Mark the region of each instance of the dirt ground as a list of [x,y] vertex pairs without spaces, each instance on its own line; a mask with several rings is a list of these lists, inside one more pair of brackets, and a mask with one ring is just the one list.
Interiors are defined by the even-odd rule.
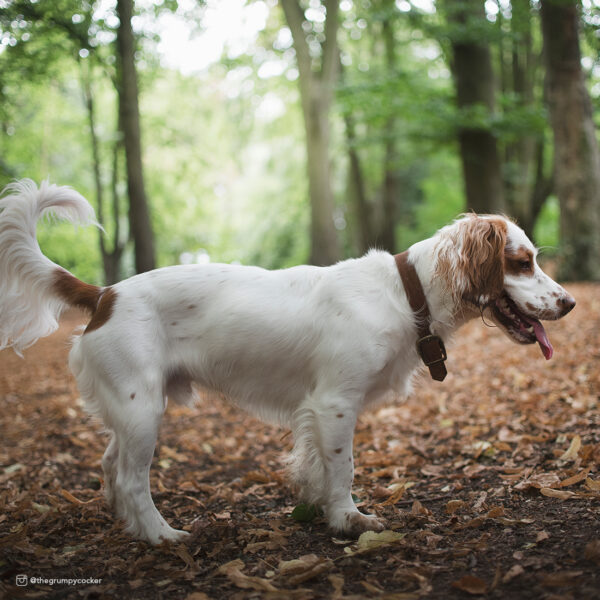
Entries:
[[[205,401],[191,407],[169,406],[150,474],[155,504],[172,525],[192,532],[188,542],[154,547],[127,536],[103,502],[100,460],[107,440],[98,423],[85,413],[66,363],[70,336],[81,315],[68,312],[58,332],[26,351],[24,361],[8,351],[0,352],[0,596],[7,598],[159,598],[195,600],[233,598],[300,598],[457,599],[471,597],[514,599],[600,599],[600,285],[583,284],[567,286],[579,304],[564,320],[546,326],[556,354],[546,363],[538,347],[513,345],[498,331],[477,321],[464,328],[449,351],[448,378],[441,384],[422,376],[411,399],[362,415],[355,440],[356,500],[363,510],[385,516],[390,528],[382,534],[353,540],[334,538],[320,517],[300,522],[292,516],[296,500],[284,477],[283,460],[293,441],[286,429],[262,424],[225,402]],[[300,506],[294,514],[307,519],[310,511]]]

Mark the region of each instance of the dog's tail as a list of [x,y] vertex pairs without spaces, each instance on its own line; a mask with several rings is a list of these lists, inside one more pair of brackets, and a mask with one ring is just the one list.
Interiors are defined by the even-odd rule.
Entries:
[[84,283],[43,255],[36,239],[36,223],[44,214],[77,223],[97,225],[93,208],[82,196],[71,188],[52,185],[47,181],[42,182],[39,188],[28,178],[7,185],[0,199],[0,350],[11,346],[19,356],[22,350],[56,330],[58,317],[67,306],[75,306],[94,311],[102,294],[102,288]]

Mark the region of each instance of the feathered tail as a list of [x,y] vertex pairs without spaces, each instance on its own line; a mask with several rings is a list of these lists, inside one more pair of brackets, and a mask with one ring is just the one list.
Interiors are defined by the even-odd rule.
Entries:
[[63,309],[72,304],[94,310],[102,289],[83,283],[43,255],[36,239],[36,223],[43,215],[52,215],[58,218],[83,224],[97,224],[93,208],[80,194],[68,187],[60,187],[43,180],[39,188],[32,180],[24,179],[5,186],[0,199],[0,350],[11,346],[19,356],[23,349],[35,343],[39,338],[51,334],[58,326],[58,318]]

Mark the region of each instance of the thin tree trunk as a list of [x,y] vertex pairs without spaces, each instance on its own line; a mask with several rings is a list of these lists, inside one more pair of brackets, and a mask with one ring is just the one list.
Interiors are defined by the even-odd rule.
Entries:
[[[453,55],[452,71],[455,84],[458,108],[464,115],[473,110],[485,109],[489,115],[493,114],[495,106],[495,85],[489,46],[483,31],[486,26],[483,1],[469,0],[447,0],[444,4],[449,20],[461,34],[453,34],[451,40]],[[496,212],[504,210],[502,173],[496,138],[489,127],[475,125],[463,124],[459,127],[458,136],[466,193],[466,209],[478,212]]]
[[330,120],[329,116],[337,74],[338,54],[337,42],[338,14],[338,0],[326,0],[325,40],[323,44],[320,69],[314,70],[305,33],[302,26],[304,19],[303,11],[297,0],[281,0],[285,17],[293,37],[299,73],[299,84],[306,136],[307,164],[311,210],[311,240],[310,263],[318,265],[326,265],[335,262],[340,256],[337,234],[333,221],[334,203],[331,181],[329,149],[330,137]]
[[352,115],[346,115],[344,118],[346,130],[346,136],[348,149],[349,167],[349,194],[351,202],[354,204],[354,212],[356,216],[357,224],[359,252],[362,254],[370,248],[375,246],[375,242],[373,234],[372,212],[367,197],[365,183],[359,155],[356,146],[356,137]]
[[542,28],[546,66],[546,92],[554,138],[554,164],[555,190],[559,199],[561,212],[560,223],[562,263],[560,273],[563,279],[574,280],[600,280],[600,153],[597,142],[590,97],[585,85],[582,69],[578,34],[579,20],[578,9],[579,3],[573,0],[542,0],[541,6]]
[[101,177],[101,162],[98,138],[96,130],[95,107],[90,75],[83,72],[83,67],[80,63],[82,89],[88,118],[88,123],[92,153],[92,167],[94,178],[98,221],[103,227],[105,231],[99,230],[99,244],[103,266],[105,284],[109,285],[118,281],[119,269],[122,248],[119,241],[119,211],[113,212],[114,228],[114,236],[113,249],[109,251],[106,241],[107,232],[106,221],[106,216],[104,212],[104,190]]
[[[393,113],[386,119],[384,171],[382,196],[383,214],[382,225],[378,241],[380,246],[391,253],[396,252],[395,228],[399,188],[397,175],[398,163],[398,158],[396,138],[396,119]],[[386,68],[390,75],[395,73],[396,65],[394,31],[391,20],[391,12],[395,6],[393,0],[386,0],[383,5],[386,17],[382,20],[382,33],[385,46]]]
[[137,273],[155,268],[154,242],[143,176],[137,77],[135,62],[135,40],[131,24],[133,9],[133,0],[117,0],[117,12],[120,22],[117,32],[117,43],[119,63],[118,91],[120,119],[125,150],[128,186],[130,231],[134,242],[135,254],[135,266]]

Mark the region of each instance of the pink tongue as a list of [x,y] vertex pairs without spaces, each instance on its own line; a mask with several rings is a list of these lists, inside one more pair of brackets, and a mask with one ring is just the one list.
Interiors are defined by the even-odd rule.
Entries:
[[553,354],[553,348],[551,343],[549,339],[541,322],[536,319],[531,319],[523,315],[526,321],[530,323],[533,326],[535,335],[539,345],[546,360],[552,359]]

